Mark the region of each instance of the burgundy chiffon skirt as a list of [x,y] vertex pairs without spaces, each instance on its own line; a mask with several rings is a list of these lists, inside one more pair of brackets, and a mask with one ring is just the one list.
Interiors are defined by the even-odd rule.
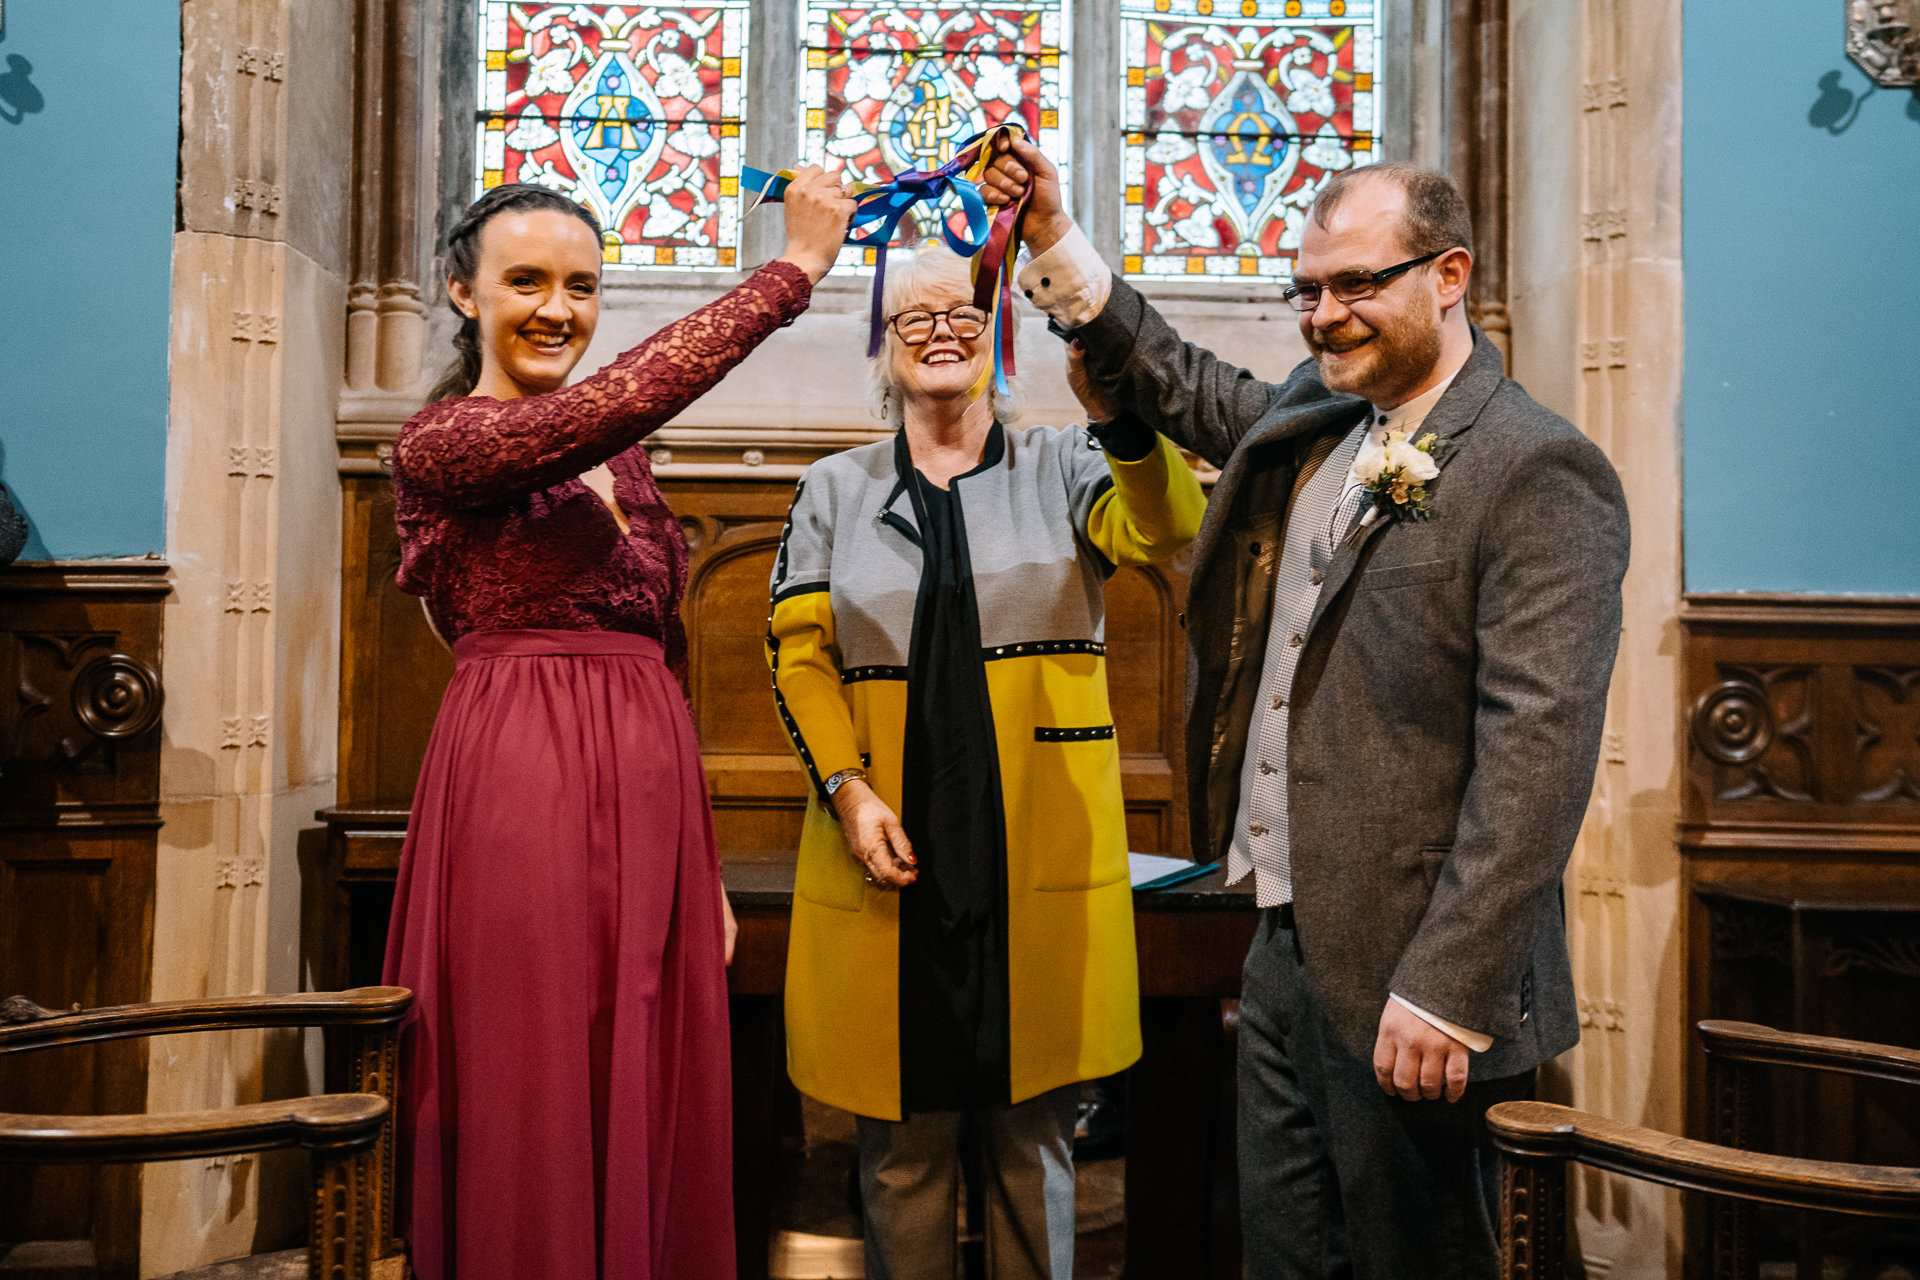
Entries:
[[619,633],[528,630],[468,634],[453,647],[458,667],[435,724],[409,821],[385,966],[385,981],[413,989],[417,1001],[401,1042],[398,1224],[421,1280],[524,1280],[534,1277],[718,1280],[734,1276],[729,1048],[719,867],[695,734],[680,690],[652,639]]

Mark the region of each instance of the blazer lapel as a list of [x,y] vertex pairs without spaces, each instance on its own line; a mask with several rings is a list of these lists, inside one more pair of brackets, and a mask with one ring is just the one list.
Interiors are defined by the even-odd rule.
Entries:
[[[1505,378],[1503,357],[1476,325],[1472,330],[1476,342],[1468,360],[1419,429],[1417,435],[1435,434],[1442,441],[1452,441],[1469,429]],[[1368,544],[1387,527],[1397,522],[1397,517],[1377,516],[1372,523],[1361,528],[1356,536],[1350,532],[1337,545],[1304,635],[1309,642],[1321,618],[1350,580]],[[1443,471],[1458,449],[1442,448],[1435,464]]]
[[1240,487],[1250,468],[1250,454],[1253,449],[1291,439],[1297,441],[1341,425],[1348,430],[1366,411],[1366,403],[1356,397],[1327,393],[1326,397],[1268,414],[1241,438],[1213,486],[1202,525],[1191,550],[1195,582],[1201,580],[1211,566],[1212,557],[1224,533]]

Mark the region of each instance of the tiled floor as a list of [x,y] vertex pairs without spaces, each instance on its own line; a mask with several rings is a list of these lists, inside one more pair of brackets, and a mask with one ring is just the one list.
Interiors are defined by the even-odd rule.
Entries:
[[[859,1220],[851,1201],[851,1181],[858,1156],[852,1115],[803,1098],[806,1146],[795,1158],[776,1193],[771,1274],[777,1280],[857,1280],[864,1275]],[[1076,1213],[1078,1232],[1074,1277],[1098,1280],[1121,1275],[1124,1253],[1123,1193],[1124,1158],[1084,1164],[1076,1168]]]

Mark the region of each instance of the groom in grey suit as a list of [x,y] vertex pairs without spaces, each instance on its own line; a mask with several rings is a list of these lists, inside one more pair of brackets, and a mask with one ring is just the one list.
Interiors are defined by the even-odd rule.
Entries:
[[1232,880],[1252,874],[1263,919],[1245,965],[1240,1032],[1241,1217],[1253,1276],[1419,1280],[1495,1275],[1495,1157],[1483,1116],[1491,1103],[1531,1095],[1534,1069],[1579,1039],[1560,880],[1590,795],[1619,628],[1629,526],[1621,484],[1601,451],[1504,375],[1501,354],[1466,318],[1472,230],[1463,198],[1444,176],[1398,164],[1350,170],[1326,182],[1307,217],[1288,300],[1313,357],[1276,386],[1182,341],[1144,298],[1112,273],[1065,214],[1053,166],[1023,140],[997,159],[984,184],[996,204],[1032,185],[1021,288],[1083,352],[1085,390],[1111,410],[1104,438],[1157,429],[1221,469],[1192,555],[1186,755],[1194,856],[1226,860]]

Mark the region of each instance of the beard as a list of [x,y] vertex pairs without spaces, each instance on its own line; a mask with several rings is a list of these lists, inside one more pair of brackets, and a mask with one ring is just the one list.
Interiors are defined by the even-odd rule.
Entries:
[[[1417,306],[1393,312],[1377,330],[1351,312],[1340,324],[1327,329],[1311,328],[1306,336],[1307,346],[1319,365],[1323,383],[1333,391],[1361,396],[1375,405],[1396,406],[1431,373],[1442,355],[1442,317]],[[1335,357],[1332,348],[1349,348],[1362,341],[1366,344],[1345,357]]]

